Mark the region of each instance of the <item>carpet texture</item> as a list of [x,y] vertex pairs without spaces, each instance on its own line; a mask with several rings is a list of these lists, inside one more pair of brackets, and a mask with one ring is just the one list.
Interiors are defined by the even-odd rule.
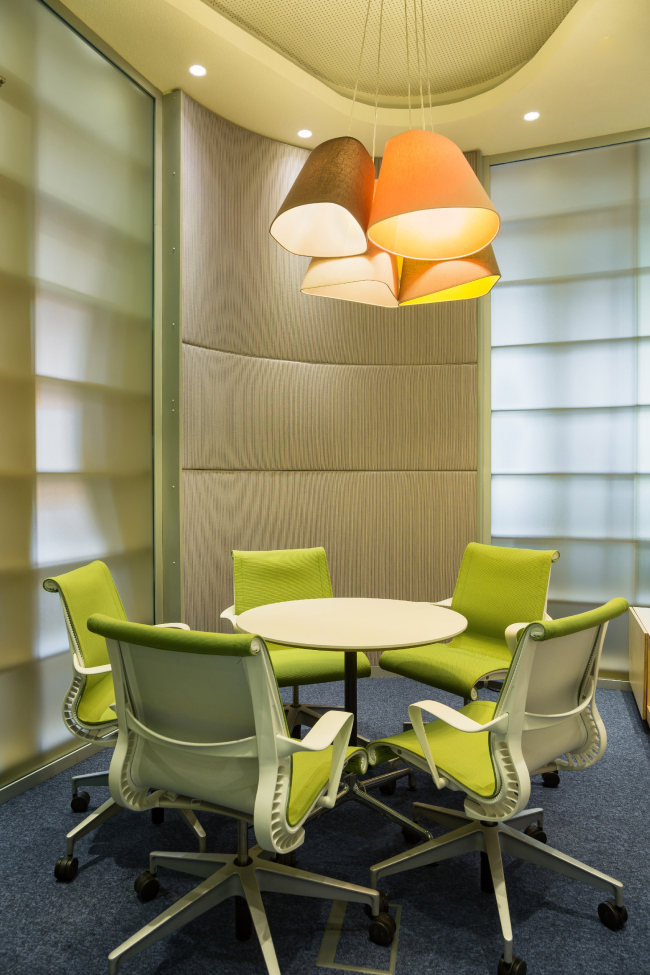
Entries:
[[[648,971],[647,947],[650,933],[650,867],[648,855],[648,795],[650,788],[650,737],[630,693],[598,691],[598,704],[608,731],[609,745],[603,761],[586,773],[564,774],[558,790],[543,788],[539,776],[533,783],[531,805],[544,807],[549,844],[623,880],[629,920],[624,930],[615,934],[602,926],[596,912],[603,893],[534,866],[507,858],[506,877],[514,931],[514,952],[527,961],[529,975],[603,975]],[[54,881],[54,861],[65,852],[64,833],[81,820],[70,808],[69,770],[0,806],[2,857],[0,971],[17,975],[100,975],[107,971],[106,954],[194,886],[199,880],[160,869],[161,893],[145,906],[136,899],[132,882],[146,866],[149,850],[195,850],[192,835],[176,814],[168,810],[164,824],[154,827],[148,814],[123,812],[76,845],[80,868],[76,880],[68,885]],[[494,897],[479,891],[479,854],[470,855],[388,878],[381,886],[402,909],[396,975],[495,975],[502,946]],[[229,900],[122,966],[123,975],[254,975],[265,971],[257,939],[241,944],[234,937],[234,904]],[[308,825],[306,843],[297,851],[299,867],[367,885],[369,866],[407,847],[399,828],[355,803],[348,803]],[[315,965],[331,903],[303,898],[264,894],[282,975],[318,975]],[[409,703],[429,696],[458,707],[458,699],[405,679],[386,678],[359,681],[359,732],[373,738],[400,731]],[[349,905],[336,962],[387,970],[390,951],[369,943],[366,918],[361,906]],[[403,779],[392,797],[376,796],[408,815],[413,799],[462,809],[461,794],[435,790],[429,776],[418,773],[418,792],[408,792]],[[236,852],[236,823],[221,817],[199,814],[208,834],[208,851]],[[342,683],[302,688],[302,701],[342,704]],[[80,773],[106,768],[111,752],[95,755],[74,769]],[[108,796],[106,788],[90,788],[92,809]]]

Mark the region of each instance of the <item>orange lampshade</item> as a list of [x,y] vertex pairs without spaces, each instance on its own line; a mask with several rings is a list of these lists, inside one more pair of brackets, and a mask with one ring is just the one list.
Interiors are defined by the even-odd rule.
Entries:
[[432,132],[414,129],[394,137],[387,142],[371,211],[368,233],[369,239],[382,248],[405,257],[429,261],[447,260],[472,254],[488,245],[499,231],[500,219],[492,203],[460,149],[448,139]]
[[339,259],[315,258],[311,262],[301,288],[302,293],[387,307],[398,307],[398,273],[396,257],[370,244],[366,252],[361,255]]
[[488,293],[501,276],[492,247],[488,246],[474,255],[460,259],[437,262],[416,261],[405,259],[403,264],[399,296],[399,305],[407,305],[458,300],[478,297]]
[[350,137],[341,137],[324,142],[312,151],[272,223],[270,231],[275,240],[291,253],[315,257],[342,257],[364,253],[367,246],[366,234],[374,190],[375,168],[369,153],[359,141]]

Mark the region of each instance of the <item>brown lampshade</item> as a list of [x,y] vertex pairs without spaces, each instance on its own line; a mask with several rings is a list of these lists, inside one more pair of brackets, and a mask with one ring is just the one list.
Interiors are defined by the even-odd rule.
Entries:
[[334,259],[322,258],[315,258],[311,262],[301,288],[302,293],[313,295],[388,307],[398,307],[398,270],[396,257],[370,244],[365,254],[350,257]]
[[399,305],[407,305],[458,300],[478,297],[488,293],[501,276],[492,247],[490,245],[477,253],[465,258],[438,262],[417,261],[405,259],[403,264],[399,296]]
[[312,151],[271,225],[270,233],[281,246],[295,254],[316,257],[344,257],[363,253],[367,246],[366,234],[374,190],[375,168],[369,153],[359,141],[350,137],[341,137],[324,142]]
[[447,260],[472,254],[488,245],[499,231],[500,219],[488,196],[460,149],[448,139],[436,133],[413,129],[387,141],[375,194],[369,223],[368,236],[378,246],[408,258],[430,261]]

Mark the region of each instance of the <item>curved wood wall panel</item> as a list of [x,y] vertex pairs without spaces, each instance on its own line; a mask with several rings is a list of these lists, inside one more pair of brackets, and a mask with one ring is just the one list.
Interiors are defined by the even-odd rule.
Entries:
[[476,470],[476,365],[390,366],[326,365],[247,357],[187,346],[184,355],[184,468],[231,470]]
[[258,550],[323,545],[327,553],[335,596],[369,596],[431,601],[451,596],[464,547],[475,534],[476,480],[473,472],[231,472],[191,471],[184,474],[185,616],[189,623],[210,631],[220,629],[219,613],[233,602],[231,549]]
[[451,594],[465,544],[476,537],[477,342],[475,301],[388,310],[300,295],[299,289],[308,261],[285,252],[270,238],[268,227],[308,152],[268,140],[225,121],[183,96],[182,194],[183,212],[183,535],[184,618],[195,629],[228,630],[218,613],[232,602],[232,550],[326,546],[336,594],[435,600]]
[[302,295],[299,290],[310,260],[289,254],[269,236],[270,225],[309,152],[269,140],[222,119],[185,97],[183,172],[183,340],[189,344],[247,355],[309,362],[407,364],[419,364],[476,362],[476,302],[385,309]]

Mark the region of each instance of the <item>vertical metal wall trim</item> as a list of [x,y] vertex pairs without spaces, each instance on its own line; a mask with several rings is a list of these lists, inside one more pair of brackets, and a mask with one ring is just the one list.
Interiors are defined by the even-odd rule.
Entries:
[[153,482],[154,504],[154,621],[163,621],[163,550],[162,461],[162,367],[163,279],[163,97],[159,93],[155,98],[154,154],[154,258],[153,373]]
[[181,538],[181,457],[180,424],[181,378],[181,282],[182,183],[181,178],[183,93],[177,89],[163,96],[162,241],[162,269],[163,277],[160,370],[160,401],[158,450],[160,458],[160,482],[159,486],[161,545],[160,550],[162,591],[159,602],[161,622],[182,621],[182,585],[180,552]]
[[[489,294],[478,299],[477,316],[478,340],[477,345],[478,367],[478,400],[477,473],[477,540],[485,544],[491,544],[491,316],[491,299]],[[478,168],[479,177],[487,193],[490,193],[490,158],[480,156]]]

